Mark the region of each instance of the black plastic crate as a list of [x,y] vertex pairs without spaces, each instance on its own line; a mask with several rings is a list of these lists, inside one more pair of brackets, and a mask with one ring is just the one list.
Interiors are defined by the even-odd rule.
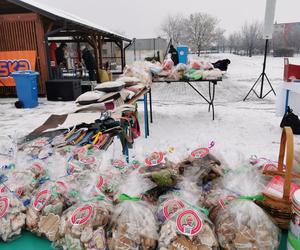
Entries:
[[47,99],[50,101],[74,101],[82,93],[81,86],[81,80],[75,79],[69,79],[67,80],[50,80],[46,81],[46,85]]

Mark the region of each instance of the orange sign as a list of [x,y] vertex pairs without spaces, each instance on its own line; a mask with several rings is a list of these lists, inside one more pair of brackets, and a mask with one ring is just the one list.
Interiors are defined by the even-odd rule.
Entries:
[[15,82],[11,74],[11,73],[15,71],[30,70],[35,70],[36,62],[36,51],[0,51],[0,85],[9,86],[15,86]]

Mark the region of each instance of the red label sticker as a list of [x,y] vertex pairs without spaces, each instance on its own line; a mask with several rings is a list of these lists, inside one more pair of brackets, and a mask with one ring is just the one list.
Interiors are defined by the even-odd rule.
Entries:
[[44,207],[46,203],[49,199],[51,195],[51,194],[50,190],[46,189],[41,191],[37,194],[37,195],[34,201],[33,206],[37,211],[40,211]]
[[9,205],[9,199],[7,197],[4,197],[0,198],[0,218],[4,217],[6,215]]
[[3,185],[1,185],[0,188],[0,193],[6,193],[4,192],[8,191],[6,187]]
[[228,195],[230,196],[226,196],[225,198],[219,200],[219,205],[220,205],[223,210],[229,203],[230,202],[236,199],[237,197],[232,195]]
[[277,165],[273,163],[266,163],[263,167],[263,171],[274,171],[278,170],[277,167]]
[[60,194],[63,194],[67,192],[68,190],[66,183],[62,181],[56,181],[56,192]]
[[147,166],[152,166],[159,165],[164,160],[164,156],[163,152],[153,152],[150,156],[145,159],[145,162]]
[[75,164],[71,162],[69,162],[67,166],[67,173],[70,174],[74,174],[76,172],[80,172],[81,170],[81,168]]
[[189,236],[193,236],[199,233],[202,228],[203,224],[203,223],[199,215],[196,211],[188,209],[189,210],[185,210],[179,214],[176,220],[176,223],[178,231],[183,234]]
[[93,209],[94,208],[90,205],[85,205],[85,206],[77,208],[72,214],[71,219],[71,223],[74,225],[81,225],[88,221],[92,215]]
[[96,162],[96,158],[93,156],[85,156],[87,157],[83,157],[79,159],[80,162],[84,164],[90,165],[95,163]]
[[[283,196],[284,183],[284,179],[280,176],[274,176],[270,182],[268,184],[265,190],[263,191],[267,194],[273,195],[274,196],[278,198],[282,198]],[[291,184],[290,193],[290,200],[296,190],[300,189],[300,186],[295,183],[292,182]]]
[[32,172],[37,173],[35,174],[40,174],[44,172],[44,168],[43,168],[42,164],[38,163],[40,162],[36,162],[34,163],[33,163],[31,168]]
[[38,147],[42,147],[48,144],[48,141],[46,140],[38,140],[34,142],[33,145],[33,146]]
[[126,166],[126,164],[124,160],[114,160],[113,159],[112,164],[115,168],[122,169]]
[[195,159],[199,159],[204,157],[209,153],[209,149],[207,148],[199,148],[197,149],[193,151],[192,150],[191,156],[195,158]]
[[173,199],[166,202],[163,207],[163,214],[166,220],[170,218],[179,210],[185,207],[184,203],[180,200],[176,199]]
[[104,178],[101,176],[100,175],[97,183],[96,186],[99,191],[101,191],[101,189],[104,184]]
[[76,154],[81,155],[85,155],[87,153],[87,149],[85,147],[82,147],[74,149],[73,153],[76,155]]
[[23,187],[18,187],[15,191],[15,192],[18,198],[19,197],[20,198],[24,193],[25,192],[25,188]]

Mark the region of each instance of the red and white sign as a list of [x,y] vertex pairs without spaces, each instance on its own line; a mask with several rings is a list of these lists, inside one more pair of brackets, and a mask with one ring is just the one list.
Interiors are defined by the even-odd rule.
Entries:
[[0,218],[4,217],[6,214],[9,207],[9,199],[7,197],[4,197],[0,198]]
[[188,210],[185,210],[179,214],[176,220],[177,230],[181,233],[188,236],[193,236],[199,233],[201,230],[203,226],[203,224],[202,220],[197,212],[193,210],[190,209],[186,209]]
[[150,156],[145,159],[145,162],[147,166],[155,166],[160,164],[164,160],[164,156],[163,152],[153,152]]
[[81,225],[88,221],[91,217],[92,216],[93,208],[91,205],[85,205],[85,206],[77,208],[72,214],[71,219],[71,223],[74,225]]
[[195,159],[199,159],[204,157],[209,153],[209,149],[207,148],[199,148],[197,149],[193,151],[192,150],[191,156],[195,158]]
[[50,190],[46,189],[41,191],[37,194],[37,195],[34,201],[33,206],[37,211],[38,211],[42,210],[51,196],[51,194]]

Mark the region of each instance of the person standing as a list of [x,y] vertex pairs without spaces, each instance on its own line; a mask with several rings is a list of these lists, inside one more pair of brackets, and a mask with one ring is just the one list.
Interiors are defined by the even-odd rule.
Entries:
[[96,68],[96,62],[94,57],[90,51],[89,51],[87,47],[82,51],[82,58],[84,62],[86,69],[88,70],[89,78],[90,81],[94,81],[96,80],[96,76],[95,72]]
[[173,45],[170,45],[169,53],[171,54],[171,58],[174,63],[175,67],[177,65],[179,61],[178,57],[178,53],[176,49],[175,49]]
[[65,67],[66,67],[66,62],[65,53],[67,49],[67,44],[65,43],[61,43],[59,47],[55,50],[56,61],[57,67],[57,77],[58,79],[62,79],[63,77],[62,68]]

